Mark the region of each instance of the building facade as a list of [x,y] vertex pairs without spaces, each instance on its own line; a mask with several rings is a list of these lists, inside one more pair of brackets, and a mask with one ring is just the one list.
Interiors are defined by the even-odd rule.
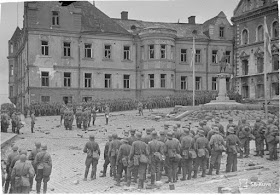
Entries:
[[[272,0],[241,0],[235,10],[232,19],[235,35],[235,49],[234,47],[235,55],[235,63],[236,87],[240,94],[245,98],[259,99],[263,101],[265,92],[269,100],[278,99],[279,101],[279,26],[278,1]],[[267,28],[271,38],[271,50],[272,54],[269,58],[267,64],[264,60],[264,17],[266,17]],[[264,90],[264,67],[267,71],[267,91]]]
[[[150,22],[128,19],[128,12],[122,12],[120,19],[110,18],[89,2],[75,2],[67,6],[63,6],[58,2],[24,2],[24,22],[23,29],[17,28],[9,43],[10,93],[9,97],[13,103],[22,108],[34,102],[71,102],[88,101],[92,99],[137,98],[143,98],[158,95],[169,95],[177,93],[192,93],[193,80],[195,80],[195,87],[197,91],[216,91],[218,87],[217,75],[220,71],[219,64],[222,57],[226,56],[227,61],[231,66],[233,62],[233,28],[223,12],[200,25],[195,22],[195,16],[191,16],[188,23],[172,23]],[[193,32],[195,32],[195,79],[192,78],[191,58],[193,47]],[[231,74],[234,70],[229,66],[226,71]],[[228,77],[228,90],[232,79]]]

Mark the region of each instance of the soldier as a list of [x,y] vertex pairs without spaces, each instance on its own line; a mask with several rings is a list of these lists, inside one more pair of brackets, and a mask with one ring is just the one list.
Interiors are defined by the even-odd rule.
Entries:
[[237,155],[238,151],[237,146],[239,147],[241,144],[240,140],[238,138],[235,134],[234,129],[233,127],[229,127],[227,131],[229,134],[226,138],[226,147],[228,156],[227,157],[226,172],[230,172],[230,171],[234,172],[237,171]]
[[37,153],[35,157],[34,164],[37,170],[35,179],[36,181],[36,188],[37,194],[40,193],[41,187],[41,183],[43,180],[43,193],[45,194],[47,191],[47,183],[50,179],[50,177],[52,169],[52,160],[51,156],[47,151],[47,145],[45,144],[44,143],[41,147],[41,151]]
[[[8,155],[6,167],[6,171],[7,175],[5,183],[5,187],[4,192],[5,194],[8,193],[10,182],[11,184],[11,172],[12,170],[10,169],[11,165],[12,162],[15,157],[18,156],[19,152],[18,154],[18,148],[17,146],[13,146],[12,148],[13,152],[12,153]],[[10,194],[12,190],[10,188]]]
[[235,127],[235,124],[233,122],[233,118],[231,117],[228,119],[229,123],[226,128],[227,132],[229,128],[230,127]]
[[12,180],[15,180],[15,184],[14,193],[19,194],[29,194],[30,190],[30,185],[29,181],[30,177],[34,177],[34,170],[30,162],[26,162],[26,156],[27,155],[23,154],[21,155],[20,156],[20,160],[16,162],[16,163],[12,170],[11,176]]
[[88,118],[88,127],[90,127],[91,119],[91,110],[92,110],[89,106],[87,110]]
[[152,135],[152,139],[148,144],[148,152],[149,158],[151,165],[151,185],[155,185],[155,181],[160,181],[161,175],[161,169],[163,158],[162,160],[162,155],[164,155],[164,146],[161,142],[157,140],[157,132],[155,131],[153,131],[151,135]]
[[90,135],[89,138],[89,140],[85,145],[83,152],[88,154],[85,162],[86,168],[84,177],[84,181],[88,180],[87,179],[88,174],[90,167],[90,165],[92,165],[91,180],[97,179],[96,178],[96,174],[97,166],[100,154],[100,149],[98,143],[95,142],[95,137],[94,135]]
[[142,141],[146,143],[147,145],[152,139],[151,132],[155,129],[153,128],[149,128],[147,129],[146,130],[146,135],[142,137]]
[[7,132],[7,130],[9,126],[9,117],[6,110],[1,114],[1,132]]
[[206,138],[211,129],[208,125],[207,127],[207,120],[203,120],[201,123],[202,126],[201,126],[204,132],[206,133],[204,134]]
[[[129,157],[129,161],[132,161],[135,168],[139,174],[138,189],[143,189],[145,177],[146,170],[147,166],[147,162],[144,161],[147,160],[148,153],[147,149],[147,145],[145,142],[141,141],[141,133],[137,132],[136,135],[136,136],[138,140],[134,142],[133,141],[132,147],[130,151]],[[128,172],[127,185],[130,186],[131,178],[131,173],[132,169],[129,169],[132,167],[128,168]],[[130,163],[129,163],[130,165],[132,164]]]
[[118,136],[117,134],[113,134],[112,136],[113,140],[111,141],[109,146],[108,155],[110,159],[110,161],[113,177],[114,175],[114,179],[116,179],[116,162],[119,149],[121,145],[122,144],[120,140],[118,140]]
[[[33,167],[35,171],[34,175],[35,173],[36,175],[37,170],[35,164],[35,158],[38,152],[39,153],[41,150],[41,143],[39,142],[35,142],[35,147],[31,152],[28,158],[28,160],[30,160]],[[30,177],[30,191],[32,191],[33,183],[33,177]]]
[[158,140],[164,143],[168,140],[167,139],[164,131],[162,129],[159,133],[160,136],[159,136]]
[[206,171],[206,166],[207,160],[209,157],[210,150],[209,143],[208,139],[204,137],[204,131],[199,131],[198,133],[199,137],[195,140],[194,148],[197,153],[197,157],[195,161],[194,172],[193,178],[197,178],[197,174],[199,166],[202,168],[202,177],[205,177]]
[[22,127],[21,118],[21,114],[22,113],[18,112],[16,114],[16,133],[19,134],[20,134],[20,128]]
[[[60,120],[60,127],[62,124],[62,120],[64,119],[65,113],[64,115],[65,111],[64,113],[65,109],[65,106],[63,105],[60,109],[60,117],[61,115]],[[35,112],[36,112],[36,111],[35,110]]]
[[69,112],[68,108],[66,109],[64,109],[63,120],[64,118],[64,126],[66,130],[69,128]]
[[110,110],[109,105],[106,105],[105,109],[105,113],[106,125],[108,125],[109,115]]
[[[248,126],[247,125],[245,126],[242,125],[241,128],[238,129],[237,134],[238,138],[240,139],[241,145],[244,150],[245,156],[245,158],[248,158],[249,157],[250,147],[249,149],[250,145],[249,143],[250,141],[251,128]],[[243,158],[243,151],[241,151],[240,156],[240,158]]]
[[87,109],[85,109],[82,114],[83,127],[84,131],[86,131],[88,127],[88,116]]
[[140,117],[142,115],[143,117],[143,105],[139,100],[138,105],[138,109]]
[[260,117],[257,117],[256,119],[256,123],[255,123],[253,128],[253,132],[252,132],[255,137],[256,154],[253,156],[259,156],[263,157],[264,153],[264,142],[265,136],[264,138],[264,133],[263,129],[265,129],[265,127],[264,127],[262,122],[261,121]]
[[219,175],[221,161],[222,155],[223,150],[224,152],[225,147],[225,143],[222,136],[219,133],[219,131],[217,127],[214,127],[214,133],[215,133],[211,138],[209,144],[211,149],[212,149],[211,153],[210,168],[208,174],[208,175],[212,175],[212,171],[214,167],[214,166],[217,162],[216,174]]
[[[269,127],[273,125],[273,119],[272,118],[268,118],[266,126],[268,130],[269,128]],[[266,137],[265,138],[266,149],[264,150],[269,151],[269,147]]]
[[128,143],[128,138],[126,138],[122,140],[122,144],[119,149],[119,153],[118,153],[116,162],[117,168],[117,181],[116,185],[119,186],[120,186],[120,180],[122,176],[123,170],[125,173],[125,178],[124,182],[127,182],[127,174],[128,158],[131,148],[131,147]]
[[182,163],[183,177],[179,180],[183,181],[187,180],[186,179],[186,174],[188,174],[188,178],[187,179],[189,180],[191,179],[192,167],[193,161],[189,153],[191,149],[194,149],[194,139],[190,136],[190,132],[189,129],[185,128],[184,131],[185,136],[181,138],[181,149],[182,159],[181,161]]
[[92,125],[94,126],[95,125],[96,115],[96,107],[94,106],[91,111],[92,115]]
[[[270,157],[266,159],[271,161],[273,160],[277,160],[278,159],[277,154],[277,145],[279,142],[279,131],[278,127],[274,125],[270,125],[267,129],[265,133],[265,136],[268,143],[269,151],[269,155]],[[278,141],[276,137],[278,136]]]
[[31,111],[31,132],[34,133],[35,117],[34,112],[35,111]]
[[16,127],[16,120],[17,116],[16,118],[16,112],[13,112],[12,117],[11,115],[12,121],[12,132],[15,133]]
[[130,132],[131,135],[128,140],[129,140],[129,145],[132,145],[133,142],[137,140],[137,137],[136,139],[135,134],[136,130],[135,129],[131,129]]
[[165,143],[166,160],[166,164],[168,169],[168,181],[166,181],[166,183],[173,182],[173,183],[177,182],[177,172],[179,159],[178,159],[177,155],[180,154],[180,143],[174,139],[173,138],[173,134],[172,132],[168,132],[167,135],[168,140]]
[[223,125],[222,126],[219,122],[221,121],[219,120],[221,119],[217,118],[216,117],[214,126],[217,126],[219,129],[220,134],[224,137],[225,135],[225,133]]
[[69,130],[72,130],[72,127],[74,119],[74,113],[73,108],[72,106],[69,112]]
[[80,107],[78,107],[75,115],[76,120],[76,124],[77,128],[81,129],[82,127],[81,128],[82,120],[82,108]]
[[[104,150],[104,159],[105,161],[103,165],[103,170],[102,174],[103,173],[100,177],[106,177],[106,174],[107,168],[110,163],[110,159],[108,155],[109,147],[110,143],[112,140],[112,135],[109,135],[108,138],[109,139],[108,142],[106,142]],[[112,178],[112,169],[110,169],[110,175]]]

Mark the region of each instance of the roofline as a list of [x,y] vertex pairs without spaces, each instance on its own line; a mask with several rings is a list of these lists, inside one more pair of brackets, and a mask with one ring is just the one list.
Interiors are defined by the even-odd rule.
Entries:
[[117,20],[128,21],[126,20],[133,21],[143,22],[152,23],[157,23],[172,24],[179,24],[194,25],[204,25],[201,23],[197,23],[193,24],[187,23],[180,23],[174,22],[176,23],[168,22],[170,23],[166,22],[162,22],[148,21],[139,20],[131,19],[126,19],[124,20],[120,18],[112,18],[110,19]]

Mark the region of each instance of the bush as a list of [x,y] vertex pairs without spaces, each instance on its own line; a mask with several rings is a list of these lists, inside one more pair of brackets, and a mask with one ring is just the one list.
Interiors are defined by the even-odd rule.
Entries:
[[5,104],[1,104],[1,112],[3,110],[7,110],[7,112],[8,110],[10,117],[15,110],[16,112],[16,109],[12,103],[3,103]]

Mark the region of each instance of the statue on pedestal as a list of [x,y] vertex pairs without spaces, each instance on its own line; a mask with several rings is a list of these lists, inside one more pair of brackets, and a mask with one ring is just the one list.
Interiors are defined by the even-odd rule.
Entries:
[[220,68],[220,74],[223,70],[223,72],[226,72],[226,67],[231,65],[227,62],[227,55],[226,57],[225,52],[223,52],[223,54],[222,59],[221,59],[219,64]]

